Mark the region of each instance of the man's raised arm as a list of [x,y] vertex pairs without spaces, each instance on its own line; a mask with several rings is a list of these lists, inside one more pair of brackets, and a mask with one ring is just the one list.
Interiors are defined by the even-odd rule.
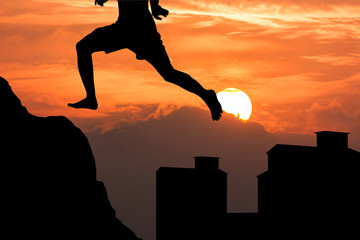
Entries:
[[169,11],[163,8],[159,5],[159,0],[150,0],[151,10],[152,14],[154,17],[154,18],[158,20],[162,20],[161,16],[167,17],[169,13]]
[[104,4],[105,3],[109,0],[95,0],[95,5],[98,5],[103,6]]

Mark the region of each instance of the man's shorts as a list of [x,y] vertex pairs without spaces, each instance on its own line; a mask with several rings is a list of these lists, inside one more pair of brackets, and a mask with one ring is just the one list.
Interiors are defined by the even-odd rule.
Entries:
[[140,60],[151,58],[154,58],[167,56],[165,49],[162,42],[160,34],[157,32],[155,24],[146,24],[145,26],[139,25],[128,25],[117,23],[115,23],[108,26],[98,28],[81,40],[81,42],[94,51],[105,51],[105,53],[109,53],[126,48],[132,51],[136,54],[136,58]]

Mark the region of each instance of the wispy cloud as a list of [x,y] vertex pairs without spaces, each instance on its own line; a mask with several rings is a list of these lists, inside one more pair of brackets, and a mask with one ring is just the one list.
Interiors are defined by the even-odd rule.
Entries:
[[323,54],[325,55],[313,56],[302,56],[302,58],[306,59],[313,60],[320,63],[325,63],[329,64],[333,66],[349,66],[360,65],[360,56],[359,56],[356,54],[351,55],[347,56],[338,56],[331,54]]

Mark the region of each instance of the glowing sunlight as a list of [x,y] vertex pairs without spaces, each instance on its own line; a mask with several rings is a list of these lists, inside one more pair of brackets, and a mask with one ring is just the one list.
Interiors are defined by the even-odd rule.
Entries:
[[218,99],[221,104],[224,111],[228,113],[233,115],[240,120],[246,121],[250,118],[252,111],[252,104],[249,97],[248,98],[247,94],[240,90],[235,88],[226,88],[218,93],[217,95]]

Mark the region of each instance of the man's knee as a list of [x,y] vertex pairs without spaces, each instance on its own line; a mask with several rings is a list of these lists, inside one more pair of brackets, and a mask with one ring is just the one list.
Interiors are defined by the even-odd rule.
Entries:
[[79,41],[76,45],[76,51],[82,53],[92,53],[93,51],[92,52],[90,47],[89,49],[89,47],[85,40],[83,39]]
[[84,51],[85,47],[85,45],[81,39],[76,45],[76,48],[77,52],[81,52]]

